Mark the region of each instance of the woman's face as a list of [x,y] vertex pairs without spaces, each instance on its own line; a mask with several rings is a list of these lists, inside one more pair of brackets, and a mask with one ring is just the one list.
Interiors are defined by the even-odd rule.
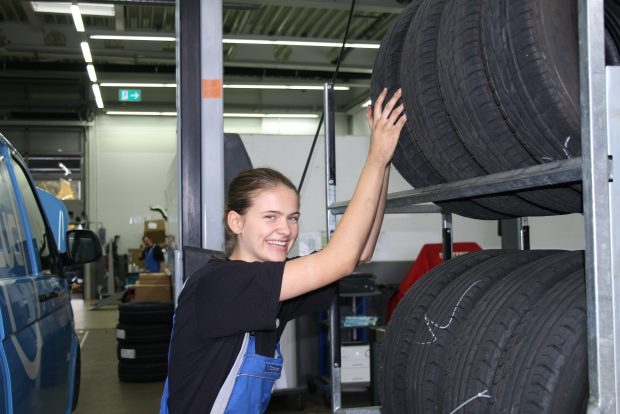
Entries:
[[230,213],[228,218],[230,227],[237,236],[237,242],[231,258],[250,262],[257,261],[263,262],[268,261],[284,261],[298,236],[299,204],[299,199],[295,191],[283,185],[278,185],[276,187],[258,192],[253,199],[252,205],[243,216],[232,211],[232,224]]

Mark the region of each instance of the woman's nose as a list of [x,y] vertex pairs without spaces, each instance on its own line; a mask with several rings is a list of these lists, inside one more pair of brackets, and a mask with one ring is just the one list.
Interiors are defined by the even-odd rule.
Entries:
[[284,220],[280,222],[277,229],[280,234],[285,235],[289,235],[291,232],[291,230],[289,222],[286,220]]

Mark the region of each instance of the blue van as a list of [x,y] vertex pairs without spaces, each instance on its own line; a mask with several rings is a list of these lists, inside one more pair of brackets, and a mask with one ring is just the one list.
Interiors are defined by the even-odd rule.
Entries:
[[95,233],[85,230],[67,231],[68,215],[63,203],[50,194],[36,188],[23,160],[9,142],[0,133],[0,342],[0,413],[70,413],[76,406],[79,392],[80,370],[80,355],[79,342],[74,327],[74,319],[70,298],[70,286],[62,271],[65,265],[92,262],[101,256],[101,248]]

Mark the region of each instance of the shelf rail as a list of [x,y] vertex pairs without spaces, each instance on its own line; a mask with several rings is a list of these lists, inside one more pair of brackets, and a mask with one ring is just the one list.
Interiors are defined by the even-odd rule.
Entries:
[[[618,404],[620,391],[620,277],[615,277],[620,259],[620,183],[613,181],[613,170],[620,171],[619,159],[613,155],[620,153],[620,67],[606,67],[604,48],[604,0],[578,0],[582,144],[582,157],[560,161],[449,183],[389,194],[385,213],[441,213],[441,208],[420,203],[459,199],[567,183],[582,182],[585,231],[585,239],[588,342],[589,390],[588,414],[620,413]],[[340,358],[338,323],[339,311],[334,303],[330,312],[330,328],[332,348],[332,409],[334,413],[363,414],[381,412],[381,407],[369,407],[346,409],[341,407]],[[335,228],[335,217],[345,211],[348,202],[335,202],[335,154],[326,150],[327,180],[327,195],[328,237]],[[333,118],[333,99],[331,87],[325,86],[325,109]],[[326,124],[326,144],[335,150],[335,137]],[[451,230],[451,224],[444,215],[444,232]],[[523,218],[523,223],[527,228],[527,218]]]

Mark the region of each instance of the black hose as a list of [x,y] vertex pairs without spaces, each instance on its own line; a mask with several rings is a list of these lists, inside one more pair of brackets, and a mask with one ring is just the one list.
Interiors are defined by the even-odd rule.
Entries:
[[[355,4],[355,0],[352,0],[347,23],[341,48],[333,75],[331,83],[335,86],[336,80],[344,53],[350,27],[351,22],[353,15]],[[310,152],[305,165],[300,182],[298,188],[298,192],[301,192],[302,187],[307,173],[318,138],[319,133],[323,123],[325,114],[323,109],[319,122],[311,147]]]

